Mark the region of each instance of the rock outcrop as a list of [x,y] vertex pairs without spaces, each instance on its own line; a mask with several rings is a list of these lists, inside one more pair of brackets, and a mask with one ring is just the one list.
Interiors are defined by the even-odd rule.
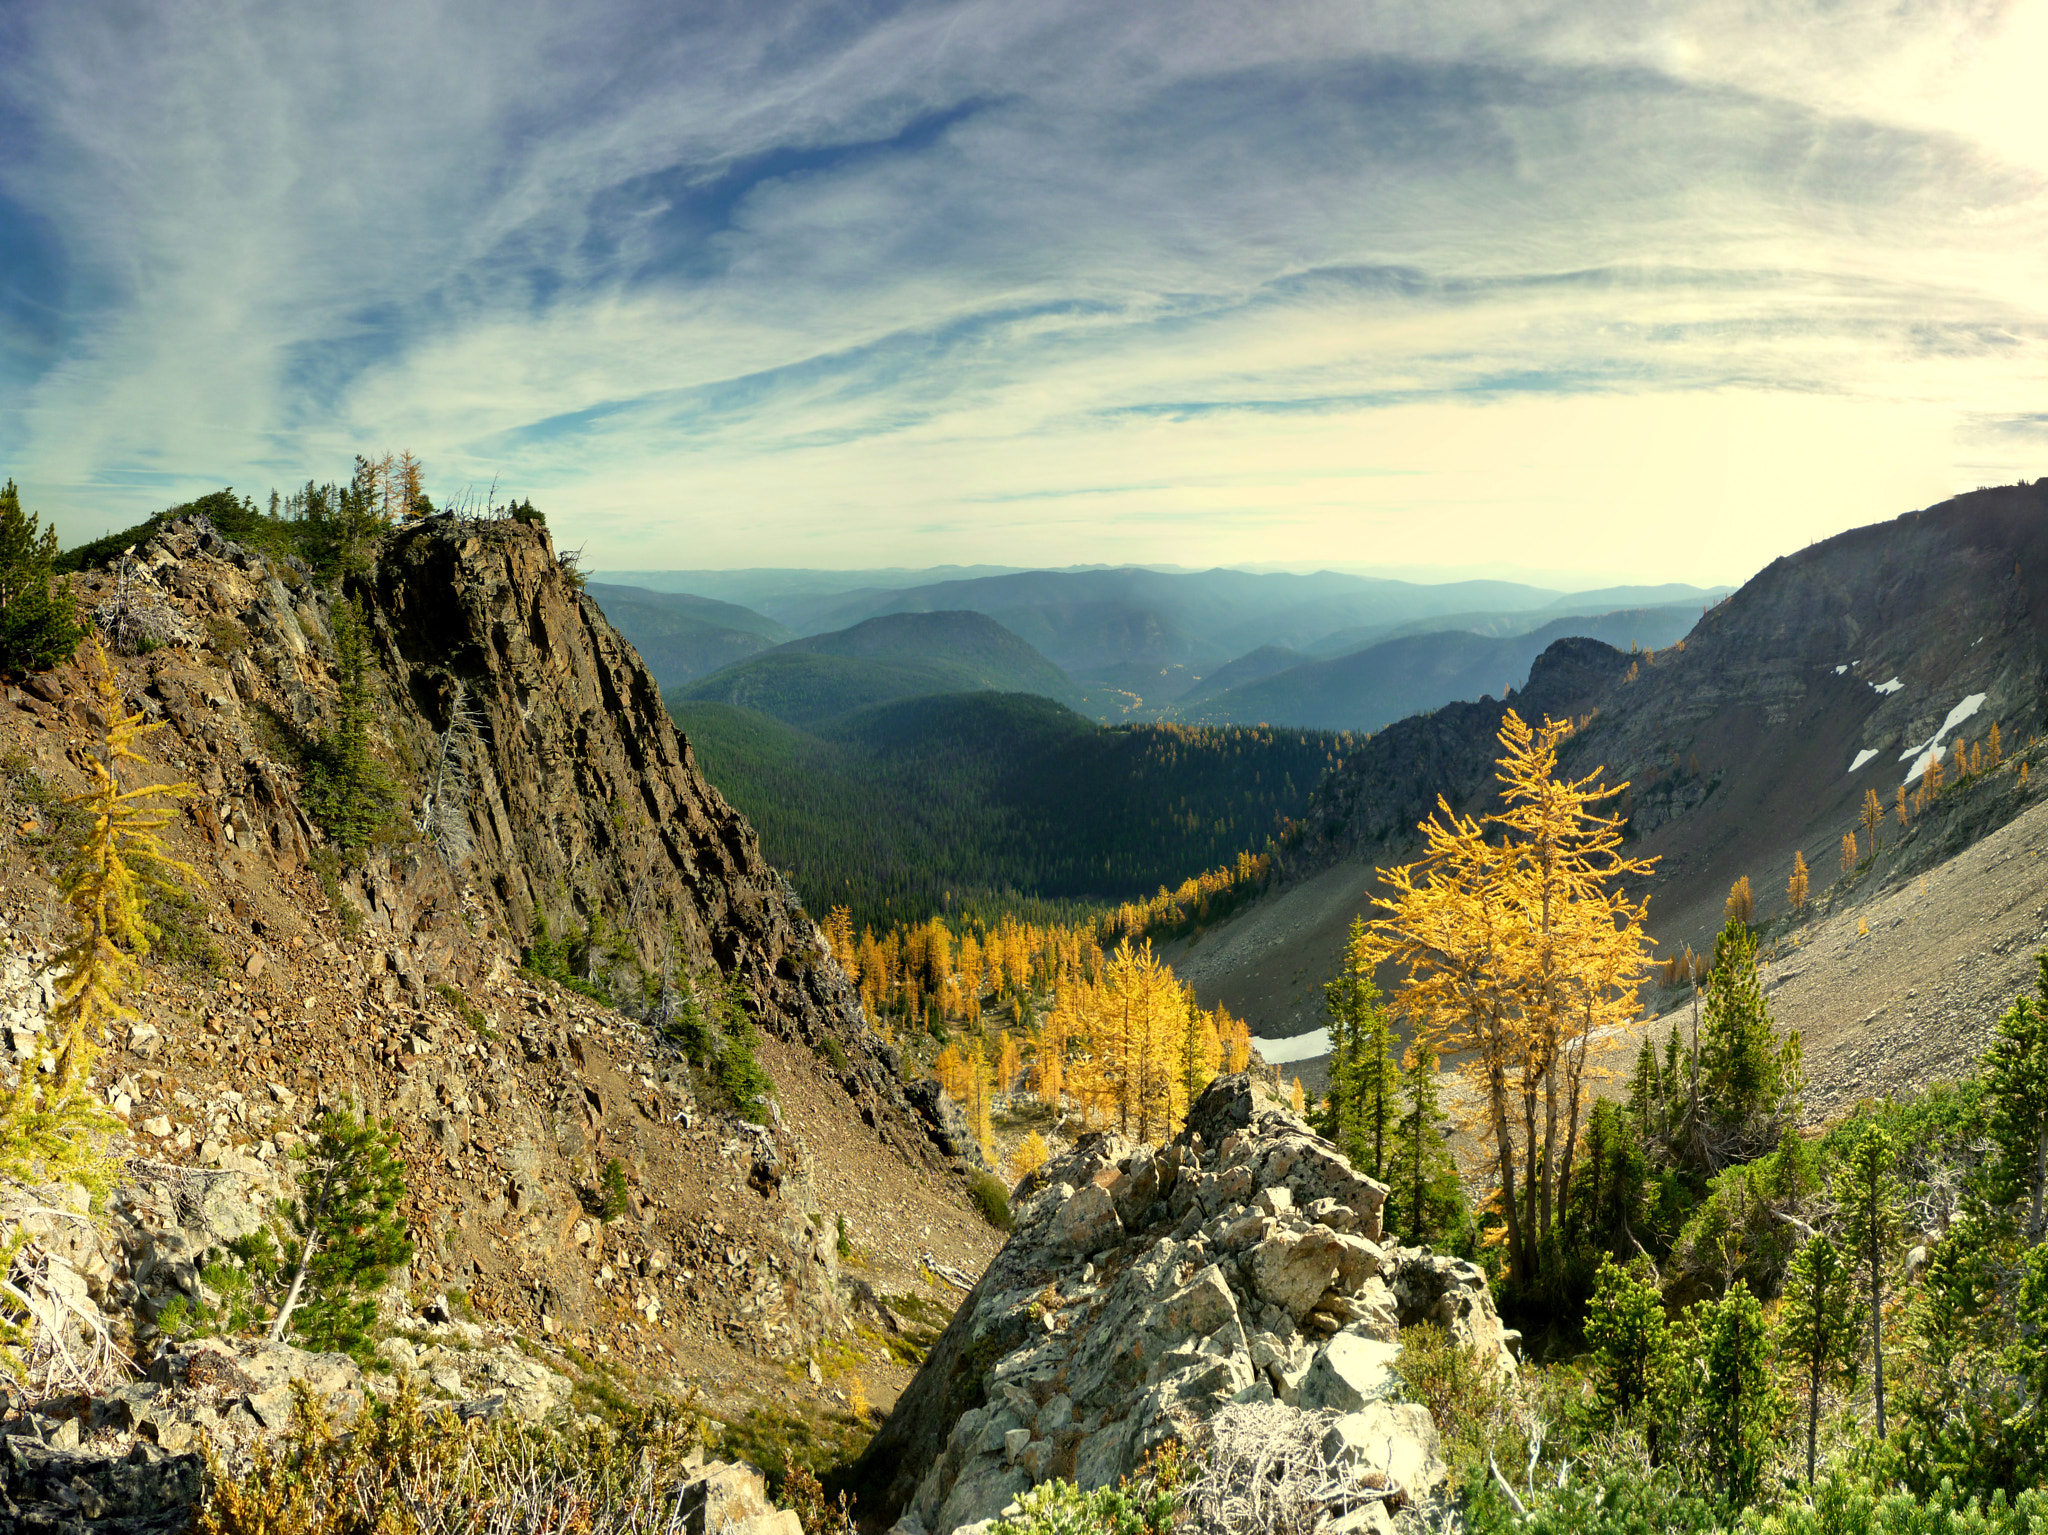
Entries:
[[1427,1411],[1402,1400],[1397,1368],[1404,1326],[1435,1321],[1502,1371],[1514,1371],[1516,1337],[1502,1328],[1480,1271],[1471,1264],[1385,1243],[1380,1219],[1386,1193],[1244,1073],[1211,1083],[1174,1142],[1154,1150],[1098,1134],[1018,1187],[1015,1231],[937,1345],[861,1463],[869,1492],[906,1534],[944,1535],[995,1516],[1033,1485],[1064,1477],[1085,1488],[1114,1484],[1167,1439],[1188,1439],[1227,1408],[1271,1404],[1312,1417],[1316,1440],[1335,1434],[1355,1475],[1399,1491],[1373,1504],[1423,1507],[1438,1495],[1444,1471]]

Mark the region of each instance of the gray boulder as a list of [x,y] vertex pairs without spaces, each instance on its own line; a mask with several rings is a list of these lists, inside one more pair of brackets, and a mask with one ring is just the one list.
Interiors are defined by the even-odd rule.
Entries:
[[863,1502],[911,1533],[956,1535],[997,1517],[1029,1488],[1062,1477],[1088,1488],[1116,1484],[1167,1438],[1198,1443],[1225,1419],[1298,1440],[1301,1454],[1356,1480],[1359,1498],[1341,1511],[1348,1530],[1382,1529],[1392,1506],[1427,1505],[1443,1490],[1443,1460],[1427,1410],[1400,1400],[1401,1327],[1436,1321],[1503,1371],[1513,1369],[1511,1346],[1476,1267],[1381,1244],[1385,1187],[1361,1174],[1248,1074],[1216,1080],[1193,1106],[1181,1137],[1156,1150],[1097,1135],[1017,1187],[1014,1230],[870,1445],[859,1470]]

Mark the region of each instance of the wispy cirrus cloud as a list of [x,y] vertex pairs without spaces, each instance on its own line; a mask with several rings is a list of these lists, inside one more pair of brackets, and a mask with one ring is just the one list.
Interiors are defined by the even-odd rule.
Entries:
[[0,88],[0,303],[0,464],[75,537],[229,480],[246,491],[342,473],[354,451],[408,444],[442,490],[494,479],[540,499],[601,564],[834,563],[1278,558],[1455,559],[1442,541],[1534,562],[1560,536],[1606,551],[1618,574],[1738,577],[1790,542],[1904,509],[1995,470],[2042,472],[2027,421],[2041,396],[2047,153],[2014,123],[2033,99],[2014,46],[2048,37],[2035,8],[1969,4],[1231,4],[690,7],[378,4],[103,10],[18,0],[0,7],[0,42],[17,62]]

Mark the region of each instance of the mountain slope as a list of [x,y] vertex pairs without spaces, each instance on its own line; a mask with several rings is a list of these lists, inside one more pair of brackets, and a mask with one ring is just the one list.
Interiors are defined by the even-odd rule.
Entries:
[[1528,633],[1496,638],[1459,630],[1404,636],[1329,661],[1312,661],[1178,708],[1175,714],[1193,724],[1262,721],[1306,728],[1376,730],[1397,719],[1456,700],[1500,695],[1506,688],[1521,685],[1533,660],[1556,640],[1568,637],[1594,638],[1612,644],[1660,648],[1682,637],[1698,614],[1689,608],[1662,608],[1558,619]]
[[869,706],[917,696],[975,691],[1035,693],[1062,702],[1079,702],[1079,694],[1065,674],[1013,634],[986,616],[965,611],[884,616],[841,631],[794,640],[727,668],[686,688],[681,696],[691,701],[721,703],[755,710],[806,728]]
[[[1899,827],[1895,798],[1931,745],[1983,744],[1995,720],[2009,746],[2042,733],[2048,664],[2048,483],[1975,492],[1920,512],[1854,530],[1778,560],[1702,618],[1680,649],[1661,650],[1651,665],[1625,663],[1578,693],[1568,712],[1592,722],[1566,746],[1564,769],[1627,782],[1632,853],[1657,857],[1649,924],[1663,951],[1710,946],[1730,883],[1749,877],[1763,922],[1788,921],[1785,888],[1795,850],[1805,855],[1817,893],[1837,874],[1842,836],[1855,834],[1863,864],[1845,889],[1854,900],[1876,895],[1954,856],[2017,809],[2011,772],[1973,781]],[[1290,1033],[1321,1021],[1311,988],[1329,969],[1343,921],[1365,900],[1375,864],[1410,855],[1414,823],[1441,791],[1460,809],[1486,806],[1499,706],[1439,710],[1426,721],[1404,721],[1367,741],[1319,788],[1289,869],[1298,882],[1211,936],[1188,961],[1198,984],[1248,1004],[1269,1032]],[[1875,858],[1857,811],[1870,791],[1888,812]],[[1514,704],[1529,715],[1567,712],[1537,695],[1535,679]]]
[[744,607],[681,593],[668,593],[590,582],[585,589],[615,627],[633,644],[661,686],[672,687],[718,670],[795,636],[785,627]]
[[1027,904],[1144,896],[1263,844],[1303,811],[1311,788],[1352,743],[1341,737],[1253,730],[1192,731],[1169,726],[1100,727],[1049,700],[1029,695],[977,693],[905,699],[859,711],[807,730],[731,705],[674,697],[670,707],[712,781],[759,826],[767,855],[785,870],[814,911],[846,903],[861,924],[914,920],[975,903]]

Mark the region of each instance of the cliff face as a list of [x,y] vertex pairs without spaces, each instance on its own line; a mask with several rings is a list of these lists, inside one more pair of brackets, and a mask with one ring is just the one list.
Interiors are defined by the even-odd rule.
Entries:
[[527,941],[539,932],[600,934],[596,963],[676,973],[708,966],[744,978],[765,1027],[788,1039],[817,1044],[829,1033],[873,1061],[872,1036],[857,1026],[858,1004],[819,929],[761,855],[755,832],[697,772],[688,743],[672,725],[648,668],[566,573],[543,528],[511,522],[467,523],[438,518],[390,537],[363,587],[381,644],[381,665],[394,701],[388,727],[395,753],[428,780],[441,733],[451,732],[470,781],[465,805],[477,894],[508,934]]
[[1571,637],[1556,641],[1533,662],[1526,686],[1510,699],[1452,703],[1399,721],[1374,735],[1319,786],[1304,820],[1300,850],[1289,857],[1289,875],[1307,875],[1345,858],[1367,858],[1405,847],[1418,822],[1434,812],[1440,795],[1460,808],[1490,785],[1499,751],[1497,734],[1508,707],[1537,722],[1547,715],[1566,719],[1588,711],[1629,664],[1629,657],[1598,640]]
[[[493,1338],[602,1353],[679,1380],[736,1355],[800,1356],[851,1320],[837,1271],[834,1218],[852,1214],[863,1246],[887,1244],[872,1209],[958,1222],[967,1204],[942,1174],[964,1166],[954,1137],[909,1100],[816,927],[762,857],[749,827],[699,776],[643,665],[576,588],[539,527],[434,520],[393,533],[349,593],[363,605],[374,642],[377,746],[401,791],[401,820],[419,825],[433,784],[459,812],[341,866],[301,803],[303,745],[334,719],[334,607],[301,567],[225,542],[203,521],[175,524],[138,551],[125,577],[89,577],[88,602],[125,600],[164,643],[115,664],[117,688],[164,727],[148,739],[154,777],[196,786],[169,832],[174,853],[198,871],[190,905],[170,914],[134,1027],[120,1030],[102,1064],[103,1091],[147,1165],[196,1164],[257,1189],[323,1108],[353,1106],[396,1121],[409,1174],[407,1213],[418,1256],[398,1292],[459,1288]],[[0,717],[0,921],[25,976],[47,964],[58,925],[49,889],[53,801],[76,790],[97,719],[76,666],[6,689]],[[656,1026],[517,970],[541,925],[591,940],[595,976],[615,983],[712,967],[740,981],[779,1092],[766,1127],[724,1113]],[[147,1352],[163,1305],[202,1297],[196,1268],[139,1234],[94,1269],[95,1299]],[[628,1180],[627,1215],[603,1220],[594,1191],[614,1159]],[[9,1039],[23,1062],[43,1049],[40,1007],[25,1005]],[[213,1239],[183,1235],[190,1257]]]

